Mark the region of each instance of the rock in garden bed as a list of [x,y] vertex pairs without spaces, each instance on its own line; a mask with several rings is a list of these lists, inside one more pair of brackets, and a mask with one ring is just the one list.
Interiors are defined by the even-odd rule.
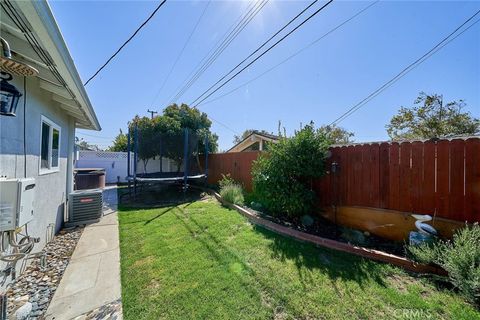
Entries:
[[11,318],[17,313],[18,316],[28,314],[32,320],[38,319],[43,317],[64,273],[78,241],[84,229],[79,227],[71,229],[64,229],[49,243],[42,250],[46,255],[46,264],[45,268],[41,268],[40,258],[36,258],[32,259],[30,264],[11,286],[7,292],[8,298],[8,312]]
[[119,320],[123,319],[122,306],[121,298],[102,306],[74,319],[75,320],[102,320],[106,319],[111,320]]

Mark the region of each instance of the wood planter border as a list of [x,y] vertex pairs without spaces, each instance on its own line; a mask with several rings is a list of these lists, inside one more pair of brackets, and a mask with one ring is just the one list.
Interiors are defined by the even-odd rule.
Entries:
[[329,239],[307,233],[287,227],[278,224],[260,217],[254,212],[247,209],[231,203],[223,199],[220,194],[212,190],[206,190],[214,195],[216,199],[226,206],[235,210],[247,218],[254,224],[265,228],[276,233],[290,237],[295,239],[331,249],[345,252],[373,260],[392,264],[403,268],[409,271],[417,273],[427,273],[441,275],[447,275],[446,271],[442,268],[430,265],[420,264],[400,256],[390,254],[377,250],[356,246],[350,244]]

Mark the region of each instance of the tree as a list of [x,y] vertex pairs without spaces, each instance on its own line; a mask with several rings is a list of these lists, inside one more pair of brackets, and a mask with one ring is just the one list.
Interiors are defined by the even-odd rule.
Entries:
[[232,143],[237,144],[242,141],[247,137],[254,132],[256,132],[262,134],[272,134],[264,130],[247,129],[240,135],[234,135],[234,139]]
[[195,138],[199,139],[198,144],[192,142],[191,146],[198,146],[198,149],[192,150],[188,150],[190,154],[197,155],[205,152],[205,137],[208,136],[208,152],[216,152],[218,145],[218,136],[210,131],[211,123],[206,114],[199,111],[198,109],[189,107],[185,104],[179,105],[173,104],[164,109],[163,114],[153,118],[136,116],[128,125],[132,133],[136,125],[139,133],[138,150],[138,156],[144,163],[145,172],[148,160],[156,156],[165,157],[173,160],[177,165],[177,171],[179,171],[183,161],[184,155],[184,146],[183,141],[185,128],[189,129],[191,139]]
[[393,116],[389,123],[386,127],[388,134],[392,140],[411,139],[427,139],[461,135],[473,135],[480,133],[480,120],[472,117],[469,112],[461,112],[466,105],[464,100],[453,101],[445,104],[442,95],[434,94],[429,95],[424,92],[420,92],[412,107],[408,108],[402,106],[397,114]]
[[325,160],[329,146],[329,142],[324,135],[314,128],[312,123],[295,132],[293,137],[282,136],[277,144],[272,144],[268,154],[263,154],[254,162],[252,170],[254,193],[259,202],[273,215],[285,215],[295,219],[305,214],[310,213],[313,208],[316,196],[311,187],[314,179],[322,176],[326,170]]
[[318,130],[319,134],[323,134],[326,137],[330,144],[346,144],[351,143],[354,141],[352,138],[354,135],[353,131],[352,133],[343,128],[335,125],[322,125]]
[[[207,114],[199,111],[196,107],[190,107],[186,104],[176,105],[178,104],[173,104],[164,109],[162,116],[176,121],[180,124],[180,128],[186,128],[190,129],[200,137],[208,137],[209,152],[216,152],[218,148],[218,136],[210,131],[212,122],[208,118]],[[200,141],[199,145],[200,153],[202,153],[205,148],[204,141]]]
[[108,148],[108,151],[117,152],[127,152],[128,143],[127,140],[127,135],[122,132],[122,129],[120,129],[120,131],[118,135],[116,136],[114,142],[113,140],[113,145]]
[[99,145],[91,144],[82,138],[76,137],[75,138],[75,143],[77,146],[79,150],[99,151],[102,151],[102,149],[97,146]]
[[[154,146],[157,145],[154,143],[155,131],[153,122],[150,118],[146,117],[140,117],[137,115],[130,123],[130,132],[134,133],[135,127],[137,130],[137,136],[138,146],[136,147],[138,154],[138,158],[143,161],[144,169],[144,173],[146,173],[146,167],[150,159],[156,156],[158,152]],[[133,143],[136,143],[133,136]]]

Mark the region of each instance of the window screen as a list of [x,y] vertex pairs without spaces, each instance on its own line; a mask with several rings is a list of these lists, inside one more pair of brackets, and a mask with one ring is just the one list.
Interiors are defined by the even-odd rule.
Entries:
[[50,126],[46,123],[42,122],[41,151],[41,168],[45,168],[48,169],[49,167],[49,152],[50,132]]
[[52,151],[51,155],[52,159],[51,163],[51,167],[58,167],[59,157],[59,130],[58,130],[54,128],[53,130],[52,141]]

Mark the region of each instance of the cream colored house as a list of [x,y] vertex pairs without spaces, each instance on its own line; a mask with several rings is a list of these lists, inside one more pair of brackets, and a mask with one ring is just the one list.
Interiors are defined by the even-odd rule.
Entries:
[[226,152],[236,152],[259,151],[264,151],[268,149],[268,144],[272,143],[276,143],[279,139],[279,137],[275,135],[265,133],[257,131],[253,131],[252,133],[245,138],[230,149]]

